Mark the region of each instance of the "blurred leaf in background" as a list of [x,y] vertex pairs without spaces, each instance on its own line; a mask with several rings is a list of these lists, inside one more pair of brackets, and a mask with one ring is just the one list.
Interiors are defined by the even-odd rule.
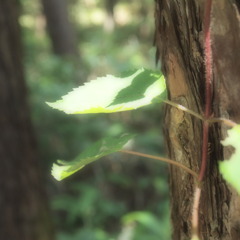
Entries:
[[[68,16],[76,34],[79,57],[62,57],[53,54],[50,39],[46,30],[46,19],[43,13],[40,1],[22,0],[22,15],[20,21],[22,28],[25,51],[25,66],[30,94],[32,117],[38,137],[40,159],[45,173],[45,180],[51,202],[58,240],[117,240],[144,239],[153,240],[170,238],[169,224],[168,195],[166,165],[149,160],[148,162],[121,154],[106,157],[103,161],[83,169],[80,173],[60,183],[55,182],[50,175],[52,162],[57,158],[64,159],[71,159],[93,142],[104,136],[114,137],[125,132],[136,132],[142,135],[133,142],[134,149],[154,155],[163,154],[163,143],[161,129],[161,115],[157,105],[147,107],[143,110],[136,110],[132,112],[94,115],[90,116],[68,116],[60,112],[53,111],[46,105],[44,101],[54,101],[67,92],[83,83],[95,78],[110,74],[114,74],[142,67],[153,69],[155,65],[155,50],[152,46],[154,24],[153,23],[154,5],[153,1],[117,1],[113,4],[112,27],[107,26],[111,7],[104,0],[67,0],[69,9]],[[159,230],[150,228],[142,221],[144,215],[155,226],[159,225]],[[141,212],[128,223],[120,221],[133,212]],[[121,239],[124,231],[129,230],[132,234],[129,239]]]

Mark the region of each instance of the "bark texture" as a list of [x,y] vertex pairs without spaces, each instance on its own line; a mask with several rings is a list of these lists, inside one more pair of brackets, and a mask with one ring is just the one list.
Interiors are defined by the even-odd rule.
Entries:
[[[179,103],[196,112],[203,114],[204,110],[204,99],[205,75],[203,49],[203,21],[205,0],[156,0],[156,10],[155,14],[156,26],[155,42],[157,47],[157,59],[161,62],[162,70],[166,77],[169,96],[170,100]],[[239,2],[232,0],[213,0],[211,24],[214,72],[213,87],[213,100],[212,107],[215,117],[224,117],[240,122],[240,110],[239,106],[240,94],[240,29]],[[240,239],[240,198],[222,179],[218,171],[218,160],[223,159],[231,154],[231,149],[220,146],[220,140],[226,136],[226,127],[221,124],[213,124],[210,129],[209,157],[206,176],[202,188],[202,195],[200,207],[200,235],[203,240],[235,240]],[[166,114],[165,129],[167,146],[170,158],[182,163],[198,172],[201,160],[202,132],[202,122],[186,113],[171,107],[166,107]],[[191,215],[194,185],[193,178],[181,170],[170,166],[171,215],[173,226],[172,240],[185,240],[191,238]]]
[[18,0],[0,0],[0,107],[1,111],[0,118],[0,213],[0,239],[13,240],[51,240],[53,235],[49,222],[49,217],[46,202],[46,197],[42,188],[36,157],[36,148],[27,106],[25,97],[26,95],[26,89],[23,76],[23,67],[21,62],[22,56],[22,51],[20,43],[20,35],[18,21]]
[[76,42],[76,38],[75,33],[71,24],[69,20],[68,13],[68,8],[67,1],[65,0],[42,0],[43,10],[46,17],[47,23],[47,27],[52,44],[52,47],[55,54],[62,56],[74,56],[78,55],[77,47]]

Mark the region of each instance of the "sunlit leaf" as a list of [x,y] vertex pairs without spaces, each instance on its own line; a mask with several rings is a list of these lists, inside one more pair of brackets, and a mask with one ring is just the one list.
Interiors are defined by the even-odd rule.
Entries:
[[72,161],[68,162],[61,160],[57,160],[57,164],[53,164],[52,171],[52,176],[59,181],[69,176],[83,168],[86,165],[101,158],[102,157],[115,152],[121,150],[126,143],[135,136],[131,134],[125,134],[117,138],[105,138],[95,143],[90,147],[83,152]]
[[231,155],[230,159],[219,163],[219,165],[220,171],[223,176],[224,179],[231,185],[240,193],[240,125],[236,125],[236,126],[229,130],[228,131],[228,137],[221,143],[225,146],[229,146],[229,145],[235,148],[235,152]]
[[46,103],[50,106],[56,109],[61,110],[68,114],[104,113],[109,113],[136,109],[149,104],[157,97],[162,96],[165,100],[165,81],[163,75],[146,69],[140,69],[128,76],[122,78],[109,75],[105,77],[98,78],[79,87],[70,92],[59,100],[53,103]]

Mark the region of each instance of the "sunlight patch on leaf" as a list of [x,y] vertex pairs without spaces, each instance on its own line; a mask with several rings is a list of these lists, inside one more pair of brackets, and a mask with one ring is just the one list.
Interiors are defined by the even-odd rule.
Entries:
[[228,137],[221,143],[225,146],[229,146],[229,145],[235,148],[235,152],[231,155],[230,159],[220,162],[219,165],[220,171],[223,176],[224,179],[233,187],[237,190],[240,195],[240,125],[236,125],[236,126],[229,130],[228,131]]
[[156,97],[162,96],[165,100],[165,88],[166,90],[165,80],[162,74],[150,70],[142,69],[144,68],[138,70],[134,73],[128,76],[124,76],[123,78],[117,77],[110,75],[98,78],[79,87],[70,92],[66,95],[62,97],[62,99],[52,103],[47,102],[47,104],[53,108],[63,111],[68,114],[104,113],[107,113],[124,111],[136,109],[151,104]]
[[59,181],[60,181],[65,178],[80,170],[86,165],[101,158],[102,157],[120,150],[124,147],[124,145],[128,143],[128,141],[132,139],[135,135],[131,134],[125,134],[117,138],[105,138],[95,143],[90,147],[84,151],[79,155],[72,161],[69,162],[61,160],[58,160],[57,163],[54,163],[52,169],[52,174],[55,179]]

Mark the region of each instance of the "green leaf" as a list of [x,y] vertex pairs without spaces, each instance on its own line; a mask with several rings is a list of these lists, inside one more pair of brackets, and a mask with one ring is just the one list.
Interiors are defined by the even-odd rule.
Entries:
[[221,143],[225,146],[232,146],[235,148],[235,152],[231,155],[230,159],[220,162],[219,165],[220,171],[223,176],[224,179],[231,185],[240,193],[240,125],[235,125],[232,129],[228,130],[228,137]]
[[61,180],[68,177],[69,176],[83,168],[86,165],[90,163],[99,159],[104,156],[115,152],[121,150],[126,143],[136,135],[129,134],[125,134],[117,138],[105,138],[95,143],[90,147],[83,152],[72,161],[68,162],[61,160],[57,160],[57,164],[53,164],[52,170],[52,174],[56,180],[60,181]]
[[149,104],[157,97],[161,96],[165,99],[166,96],[164,95],[166,87],[164,78],[162,74],[152,71],[144,69],[140,69],[128,76],[124,76],[123,78],[115,77],[111,75],[107,75],[106,77],[102,77],[87,83],[83,86],[78,87],[64,96],[59,100],[53,103],[46,103],[50,106],[56,109],[61,110],[68,114],[104,113],[109,113],[136,109]]

